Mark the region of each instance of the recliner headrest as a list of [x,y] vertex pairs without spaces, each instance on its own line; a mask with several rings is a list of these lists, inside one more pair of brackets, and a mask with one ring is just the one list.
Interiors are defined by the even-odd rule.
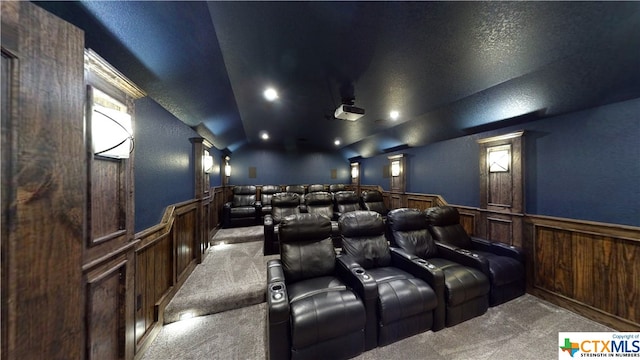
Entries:
[[329,191],[332,192],[337,192],[346,190],[346,185],[344,184],[330,184],[329,187]]
[[289,185],[287,186],[286,187],[286,192],[290,192],[300,194],[304,194],[305,192],[305,186],[303,185]]
[[272,207],[292,207],[300,205],[299,195],[295,193],[284,192],[274,194],[271,200]]
[[333,204],[333,197],[330,193],[326,192],[314,192],[307,194],[305,197],[305,203],[308,205],[314,205]]
[[279,236],[281,243],[291,243],[309,241],[314,241],[327,239],[331,237],[331,221],[325,217],[317,214],[307,213],[303,213],[304,214],[290,215],[285,217],[279,225]]
[[256,187],[252,185],[246,185],[242,186],[234,186],[233,191],[234,195],[252,195],[256,194]]
[[376,190],[377,191],[363,191],[362,194],[362,198],[364,202],[374,202],[383,201],[383,197],[381,193],[380,192]]
[[325,186],[321,184],[313,184],[308,186],[308,193],[317,192],[321,192],[326,191]]
[[261,193],[264,194],[274,194],[280,192],[280,186],[276,185],[264,185],[263,187],[262,185]]
[[410,208],[402,208],[391,210],[387,215],[387,223],[391,230],[400,231],[409,231],[426,229],[428,224],[427,219],[424,213],[418,209]]
[[338,224],[339,224],[339,228],[343,236],[347,237],[366,236],[374,236],[384,234],[385,230],[385,226],[382,217],[379,213],[372,211],[358,210],[343,214],[340,218]]
[[426,210],[425,209],[425,213],[428,223],[434,226],[445,226],[459,224],[460,217],[457,209],[453,207],[449,206],[441,206],[439,207],[433,207]]
[[339,204],[352,203],[358,203],[359,199],[357,195],[354,191],[340,191],[334,194],[334,196],[335,201]]

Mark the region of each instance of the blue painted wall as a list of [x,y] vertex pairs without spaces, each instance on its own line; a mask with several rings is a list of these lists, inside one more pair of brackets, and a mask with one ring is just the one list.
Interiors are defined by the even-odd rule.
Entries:
[[[244,185],[251,184],[255,185],[276,184],[307,184],[320,183],[324,184],[343,183],[350,183],[350,163],[338,153],[306,152],[285,152],[272,149],[264,149],[253,147],[247,145],[234,152],[231,156],[232,173],[230,180],[230,185]],[[256,167],[256,178],[249,178],[249,167]],[[337,179],[331,179],[331,169],[337,169]]]
[[180,121],[150,98],[146,97],[136,101],[135,106],[136,111],[134,132],[135,140],[135,231],[138,232],[155,225],[159,223],[167,206],[194,198],[194,175],[192,156],[192,144],[189,139],[198,135],[195,131]]
[[[477,139],[525,129],[525,203],[526,213],[628,225],[640,226],[640,98],[601,107],[532,122],[495,131],[440,142],[404,151],[408,159],[407,192],[440,194],[451,204],[479,207],[479,148]],[[361,160],[362,184],[378,184],[388,191],[389,179],[383,178],[382,167],[388,165],[387,157],[392,153]]]

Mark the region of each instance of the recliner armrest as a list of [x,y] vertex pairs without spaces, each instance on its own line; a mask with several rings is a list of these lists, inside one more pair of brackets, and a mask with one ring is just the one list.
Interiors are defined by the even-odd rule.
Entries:
[[491,250],[491,242],[485,239],[480,238],[471,236],[471,240],[473,248],[473,250],[489,252],[493,252]]
[[491,242],[491,252],[497,255],[510,257],[515,259],[524,264],[524,254],[522,250],[514,246],[498,242]]
[[377,313],[378,287],[375,279],[367,273],[365,269],[350,256],[346,254],[342,254],[336,258],[336,274],[352,289],[357,293],[364,303],[366,315],[365,332],[365,350],[369,350],[377,346]]
[[445,281],[443,271],[426,260],[410,254],[399,248],[390,247],[392,265],[409,273],[416,277],[426,281],[434,291],[438,300],[438,304],[434,311],[432,330],[436,331],[444,328],[446,319],[445,296]]
[[489,276],[489,264],[487,260],[472,251],[457,248],[449,244],[439,242],[435,242],[438,249],[438,256],[455,262],[478,270]]
[[274,227],[274,223],[273,218],[271,214],[266,214],[264,217],[264,221],[263,223],[265,227],[269,227],[273,228]]
[[434,265],[428,262],[428,260],[422,259],[414,255],[410,254],[399,248],[390,247],[391,258],[392,266],[397,267],[409,273],[426,281],[427,281],[437,293],[437,288],[441,288],[444,293],[444,273]]
[[338,275],[342,279],[364,299],[377,299],[378,295],[377,288],[377,284],[371,276],[367,274],[366,270],[350,256],[346,254],[342,254],[337,257],[336,270]]
[[224,204],[223,207],[226,208],[231,208],[233,204],[232,202],[228,202]]
[[275,259],[273,260],[269,260],[267,264],[267,282],[268,284],[276,282],[285,282],[285,277],[281,262],[279,259]]
[[289,328],[290,306],[287,291],[284,280],[284,274],[280,260],[270,260],[267,265],[267,287],[266,292],[267,308],[267,343],[269,351],[269,358],[274,359],[287,358],[289,354],[289,345],[288,341],[289,335]]

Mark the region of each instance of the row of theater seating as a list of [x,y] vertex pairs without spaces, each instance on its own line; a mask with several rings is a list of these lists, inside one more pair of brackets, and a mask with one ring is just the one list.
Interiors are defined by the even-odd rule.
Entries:
[[299,198],[300,204],[304,204],[306,196],[318,192],[327,192],[333,194],[347,189],[347,185],[343,184],[332,184],[328,185],[318,184],[313,184],[308,186],[302,185],[288,185],[283,187],[279,185],[264,185],[260,187],[258,197],[258,187],[251,185],[235,186],[233,189],[233,197],[232,201],[225,203],[223,207],[223,219],[222,223],[224,228],[239,226],[246,226],[260,224],[263,217],[272,212],[272,206],[271,201],[274,195],[281,192],[285,192],[298,194]]
[[267,330],[269,359],[311,359],[320,356],[330,358],[350,358],[377,346],[383,346],[430,329],[435,331],[484,314],[488,308],[522,295],[525,291],[523,254],[514,247],[469,237],[460,224],[457,209],[448,206],[432,208],[425,211],[405,208],[389,211],[386,223],[378,212],[361,210],[344,213],[337,222],[343,245],[341,254],[337,256],[332,239],[332,224],[328,217],[310,213],[296,214],[285,217],[280,224],[280,259],[269,261],[267,267]]
[[382,194],[378,190],[365,191],[359,196],[353,191],[339,191],[334,194],[327,192],[315,192],[305,195],[303,201],[298,194],[287,192],[274,194],[271,200],[271,214],[264,215],[264,255],[278,254],[279,244],[279,223],[288,215],[304,213],[310,213],[322,215],[331,220],[332,228],[332,237],[335,248],[342,248],[341,239],[337,221],[342,214],[358,210],[368,210],[377,212],[384,217],[389,212],[384,204]]
[[360,197],[350,193],[346,193],[336,198],[335,195],[346,190],[346,184],[334,184],[328,185],[316,184],[307,186],[301,185],[289,185],[283,188],[278,185],[263,185],[260,190],[260,201],[257,200],[257,187],[252,185],[238,186],[233,187],[233,200],[223,205],[223,227],[245,226],[261,224],[264,216],[272,213],[272,200],[275,194],[284,192],[296,194],[302,212],[306,212],[304,206],[309,203],[312,207],[323,208],[329,203],[333,205],[337,213],[338,203],[344,208],[359,209],[369,209],[383,213],[387,211],[383,203],[382,194],[378,191],[363,191]]

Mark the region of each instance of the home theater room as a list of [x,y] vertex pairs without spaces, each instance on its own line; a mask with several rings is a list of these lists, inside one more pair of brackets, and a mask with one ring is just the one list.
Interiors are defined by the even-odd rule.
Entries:
[[403,359],[551,359],[640,357],[640,2],[576,1],[304,1],[1,1],[2,95],[1,207],[1,359],[181,360],[186,359]]

